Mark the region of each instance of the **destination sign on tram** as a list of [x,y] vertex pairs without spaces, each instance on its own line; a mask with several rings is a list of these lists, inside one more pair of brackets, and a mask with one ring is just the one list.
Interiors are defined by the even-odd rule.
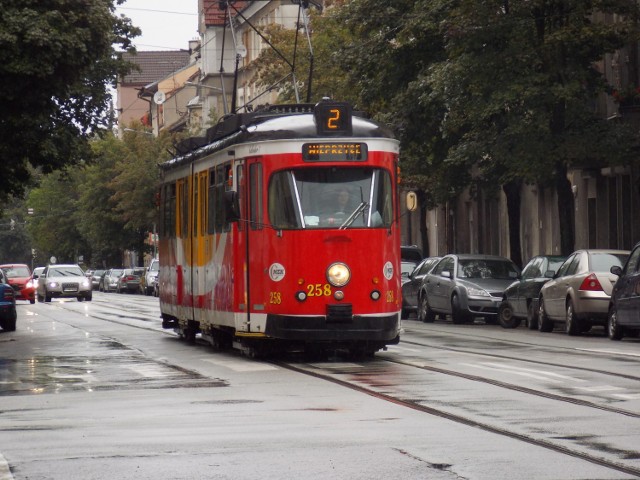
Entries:
[[318,142],[316,143],[307,143],[303,144],[302,151],[303,160],[311,162],[322,162],[351,161],[358,162],[367,160],[368,149],[366,143],[334,142]]

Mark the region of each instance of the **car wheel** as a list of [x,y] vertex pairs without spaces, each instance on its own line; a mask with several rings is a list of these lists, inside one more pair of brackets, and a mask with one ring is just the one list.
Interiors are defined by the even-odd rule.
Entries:
[[35,304],[35,299],[31,299],[29,300],[30,304]]
[[528,303],[527,312],[527,328],[531,330],[536,330],[538,327],[538,313],[534,305],[533,299]]
[[514,316],[514,313],[512,307],[509,302],[503,301],[500,305],[498,311],[498,321],[501,326],[506,329],[511,329],[516,328],[521,324],[521,319]]
[[36,295],[37,299],[38,302],[42,302],[44,301],[44,297],[42,295],[38,294]]
[[430,307],[428,303],[428,299],[425,293],[419,300],[418,316],[418,320],[419,320],[425,323],[434,323],[436,315]]
[[538,322],[538,330],[541,332],[552,332],[554,325],[553,321],[549,319],[546,313],[544,303],[544,299],[541,297],[539,301]]
[[47,302],[51,302],[52,298],[45,289],[44,296],[44,301]]
[[465,312],[461,308],[459,296],[456,294],[454,294],[451,301],[452,320],[454,324],[463,324],[469,322],[469,315]]
[[566,318],[565,329],[567,334],[573,336],[579,335],[582,332],[580,323],[578,319],[575,314],[573,303],[570,298],[566,306]]
[[83,302],[85,299],[86,298],[82,296],[78,296],[77,299],[78,302]]
[[612,306],[609,312],[608,317],[608,326],[607,324],[608,335],[611,340],[621,340],[624,335],[623,328],[618,324],[617,319],[617,310],[615,306]]
[[404,308],[402,308],[401,311],[401,319],[407,319],[409,315],[409,312]]

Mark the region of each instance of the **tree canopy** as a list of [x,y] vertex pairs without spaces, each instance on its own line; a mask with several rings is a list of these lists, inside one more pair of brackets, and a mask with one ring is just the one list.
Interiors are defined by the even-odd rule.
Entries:
[[[639,4],[634,0],[501,1],[485,2],[474,0],[397,0],[391,3],[374,0],[335,1],[313,25],[317,76],[327,72],[344,87],[340,93],[391,126],[401,140],[404,184],[419,191],[428,207],[452,200],[464,190],[511,188],[506,201],[517,200],[518,185],[525,183],[553,184],[558,193],[562,251],[567,254],[573,249],[573,198],[567,175],[567,169],[630,162],[639,137],[624,124],[609,121],[598,114],[595,105],[613,91],[597,66],[606,54],[638,40]],[[517,240],[518,218],[510,224]]]
[[91,153],[88,140],[110,124],[110,96],[108,87],[115,84],[116,76],[125,74],[130,66],[121,59],[114,48],[130,49],[132,38],[140,34],[140,30],[132,25],[128,18],[115,15],[115,6],[125,0],[45,0],[33,1],[5,0],[0,11],[0,83],[3,93],[3,100],[0,104],[0,160],[3,170],[0,180],[0,200],[11,194],[20,195],[32,177],[34,167],[47,172],[88,159]]

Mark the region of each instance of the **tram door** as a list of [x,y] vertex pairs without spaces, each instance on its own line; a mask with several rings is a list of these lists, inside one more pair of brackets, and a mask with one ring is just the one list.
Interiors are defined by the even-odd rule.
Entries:
[[198,317],[202,315],[206,296],[205,269],[209,250],[206,220],[207,222],[207,197],[208,175],[207,171],[198,172],[193,175],[193,186],[192,233],[191,268],[191,288],[192,300],[191,305],[194,307],[193,318],[200,320]]
[[268,266],[264,264],[269,247],[269,239],[265,236],[264,221],[264,204],[263,166],[260,158],[249,158],[245,164],[245,180],[246,190],[243,196],[244,204],[244,213],[246,220],[245,237],[246,259],[245,271],[247,311],[249,312],[247,316],[249,331],[257,333],[256,329],[251,327],[251,313],[258,314],[265,314],[269,299],[265,298],[264,273]]

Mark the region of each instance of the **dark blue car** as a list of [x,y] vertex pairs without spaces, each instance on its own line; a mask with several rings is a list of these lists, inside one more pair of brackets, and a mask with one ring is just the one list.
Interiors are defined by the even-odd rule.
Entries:
[[14,289],[9,285],[4,273],[0,268],[0,327],[5,331],[15,331],[17,317],[15,295]]
[[609,338],[613,340],[618,340],[622,339],[624,335],[632,336],[637,336],[640,329],[640,243],[637,243],[632,251],[624,267],[616,266],[611,267],[611,272],[619,277],[614,286],[612,291],[608,314],[608,322],[607,329]]
[[503,328],[517,328],[524,318],[528,328],[534,330],[538,328],[538,299],[541,288],[549,279],[544,275],[546,271],[551,270],[557,271],[567,257],[561,256],[539,255],[532,258],[525,266],[520,277],[505,290],[502,302],[499,308],[498,321]]

